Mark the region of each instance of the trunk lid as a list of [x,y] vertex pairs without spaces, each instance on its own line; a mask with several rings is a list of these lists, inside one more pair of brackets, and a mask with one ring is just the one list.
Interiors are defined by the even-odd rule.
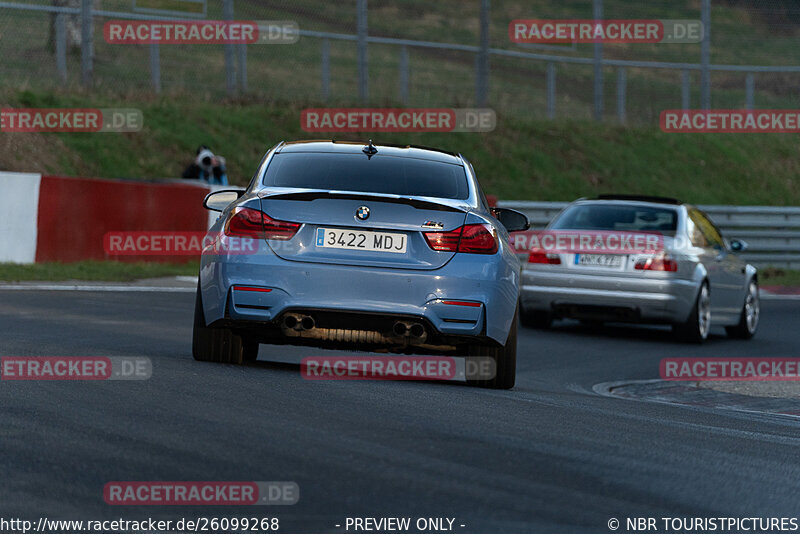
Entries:
[[[274,219],[304,224],[292,239],[287,241],[267,240],[270,247],[281,258],[292,261],[364,266],[430,270],[442,267],[454,256],[454,252],[434,251],[426,242],[422,232],[452,230],[464,225],[468,208],[458,201],[326,191],[304,191],[288,193],[268,194],[260,199],[262,211]],[[359,209],[363,218],[358,218]]]

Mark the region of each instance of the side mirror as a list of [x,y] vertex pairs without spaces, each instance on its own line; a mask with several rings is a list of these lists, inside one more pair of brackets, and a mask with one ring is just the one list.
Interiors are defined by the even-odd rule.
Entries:
[[492,212],[495,218],[505,227],[508,232],[523,231],[529,229],[530,225],[527,216],[520,212],[506,208],[492,208]]
[[240,198],[244,194],[245,190],[219,190],[208,194],[204,199],[203,206],[207,209],[214,211],[223,211],[226,207]]
[[730,249],[734,252],[743,252],[747,250],[749,246],[745,241],[737,239],[731,239],[729,242]]

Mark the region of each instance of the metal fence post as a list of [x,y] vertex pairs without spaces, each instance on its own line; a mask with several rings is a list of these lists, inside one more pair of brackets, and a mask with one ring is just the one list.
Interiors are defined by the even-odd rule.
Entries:
[[[603,57],[603,44],[597,41],[594,45],[594,118],[598,121],[602,121],[604,112],[603,77],[603,67],[602,63]],[[602,20],[603,14],[603,7],[602,0],[593,0],[593,17],[596,23]]]
[[619,123],[624,124],[626,120],[626,71],[624,67],[619,67],[617,71],[617,114]]
[[480,49],[476,58],[476,102],[478,107],[486,107],[488,103],[489,81],[489,52],[490,0],[481,0],[480,11],[480,41],[479,45]]
[[55,38],[56,60],[58,74],[62,82],[67,82],[66,39],[65,15],[62,13],[57,13],[55,19]]
[[368,99],[369,95],[368,88],[368,64],[367,47],[368,25],[367,0],[357,0],[357,37],[358,79],[358,91],[360,100],[365,103]]
[[[237,89],[236,84],[235,59],[234,44],[224,44],[224,55],[226,74],[226,86],[228,95],[234,95]],[[234,9],[233,0],[223,0],[223,19],[229,21],[234,20]]]
[[552,62],[548,62],[546,69],[546,111],[548,119],[554,119],[555,117],[556,78],[556,73],[555,64]]
[[238,46],[238,53],[239,51],[238,60],[239,86],[242,92],[247,92],[248,88],[247,63],[247,43],[240,43]]
[[754,108],[754,77],[753,73],[747,73],[746,78],[746,109],[751,110]]
[[409,54],[407,46],[404,45],[400,47],[399,70],[399,99],[404,105],[408,105],[409,97]]
[[327,101],[330,95],[330,46],[328,38],[323,38],[321,44],[321,91],[323,100]]
[[94,53],[93,46],[93,30],[92,7],[92,0],[81,0],[81,7],[81,77],[83,86],[90,86],[93,75],[93,57]]
[[152,86],[155,93],[161,93],[160,53],[159,43],[152,43],[150,46],[150,62]]
[[682,84],[681,95],[682,109],[687,110],[690,108],[690,72],[687,70],[682,70]]
[[703,39],[701,43],[701,109],[709,109],[711,104],[710,81],[710,0],[701,0],[701,21],[703,28]]

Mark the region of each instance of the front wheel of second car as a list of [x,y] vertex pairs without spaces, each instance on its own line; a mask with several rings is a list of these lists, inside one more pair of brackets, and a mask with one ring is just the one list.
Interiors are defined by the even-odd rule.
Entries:
[[493,389],[511,389],[515,386],[517,343],[517,328],[519,308],[516,308],[505,345],[500,347],[477,345],[470,346],[467,358],[475,358],[488,357],[494,360],[495,368],[494,378],[488,379],[476,379],[467,377],[467,383],[474,386]]
[[[246,360],[254,360],[252,343],[228,328],[207,327],[204,316],[201,293],[198,285],[196,296],[194,318],[192,346],[192,353],[195,360],[222,363],[240,364]],[[255,350],[256,355],[258,346],[256,343]]]
[[738,324],[734,326],[730,326],[726,327],[726,331],[729,336],[742,339],[751,339],[755,334],[758,328],[760,313],[760,302],[758,285],[757,281],[754,279],[749,282]]

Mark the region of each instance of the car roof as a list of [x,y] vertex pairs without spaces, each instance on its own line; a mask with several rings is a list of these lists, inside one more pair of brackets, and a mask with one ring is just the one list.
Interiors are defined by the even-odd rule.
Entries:
[[603,196],[593,199],[582,198],[573,202],[576,204],[604,204],[627,205],[652,206],[656,206],[664,208],[677,208],[686,205],[675,199],[656,197],[641,197],[620,195],[608,196]]
[[[321,153],[344,154],[361,154],[366,156],[363,151],[364,147],[369,145],[366,142],[325,140],[305,140],[284,142],[277,148],[276,153]],[[453,164],[463,166],[463,160],[458,154],[427,147],[408,145],[374,144],[377,151],[372,157],[379,157],[383,155],[412,158]]]

